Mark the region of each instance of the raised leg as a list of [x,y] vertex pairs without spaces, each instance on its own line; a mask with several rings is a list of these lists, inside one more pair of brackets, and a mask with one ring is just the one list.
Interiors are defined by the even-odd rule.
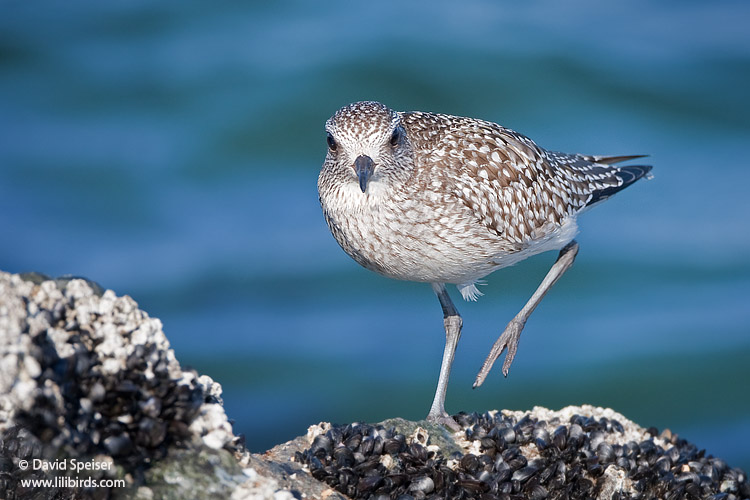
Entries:
[[510,322],[504,331],[494,344],[475,380],[473,387],[478,387],[482,384],[496,360],[507,347],[508,351],[503,364],[502,373],[506,376],[516,353],[521,332],[528,318],[549,290],[565,272],[572,266],[579,249],[578,243],[574,239],[562,249],[556,261],[548,272],[543,281],[523,308]]
[[460,426],[451,418],[444,408],[447,386],[457,344],[461,335],[462,319],[450,298],[444,284],[437,283],[432,285],[433,289],[437,295],[443,311],[446,340],[437,388],[432,405],[427,418],[430,421],[445,425],[455,431],[460,430]]

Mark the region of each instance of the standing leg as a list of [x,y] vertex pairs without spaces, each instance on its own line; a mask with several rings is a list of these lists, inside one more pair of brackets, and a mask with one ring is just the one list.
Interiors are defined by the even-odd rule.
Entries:
[[562,249],[556,261],[548,272],[543,281],[523,308],[510,322],[493,346],[474,382],[473,387],[478,387],[482,384],[496,360],[507,347],[508,351],[502,369],[504,376],[507,376],[511,364],[516,353],[521,332],[528,318],[548,291],[565,272],[572,266],[579,249],[578,243],[574,239]]
[[444,284],[432,284],[433,289],[437,295],[443,311],[446,340],[437,388],[431,408],[426,420],[444,425],[455,431],[460,430],[460,426],[451,418],[444,408],[447,386],[457,344],[461,335],[462,319],[450,298]]

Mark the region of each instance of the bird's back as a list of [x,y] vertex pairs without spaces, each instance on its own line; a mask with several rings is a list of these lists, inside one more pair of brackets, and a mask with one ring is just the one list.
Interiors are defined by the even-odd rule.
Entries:
[[494,123],[475,119],[423,112],[408,112],[400,114],[415,151],[415,159],[419,164],[416,170],[426,184],[441,185],[464,203],[487,229],[521,249],[547,237],[561,227],[569,219],[594,204],[602,201],[647,174],[651,166],[619,166],[615,164],[641,156],[600,157],[546,151],[527,137]]

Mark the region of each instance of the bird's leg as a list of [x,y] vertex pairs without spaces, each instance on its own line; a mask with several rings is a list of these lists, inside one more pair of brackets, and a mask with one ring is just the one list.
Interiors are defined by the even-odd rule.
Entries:
[[431,408],[426,420],[444,425],[455,431],[461,430],[459,426],[446,411],[444,406],[447,386],[457,344],[461,335],[462,319],[450,298],[444,284],[432,284],[434,290],[438,297],[443,311],[446,340],[437,388]]
[[574,239],[562,249],[556,261],[548,272],[543,281],[523,308],[510,322],[504,331],[494,344],[475,380],[473,387],[478,387],[482,384],[496,360],[507,347],[508,351],[503,364],[502,373],[506,376],[516,353],[520,335],[528,318],[549,290],[566,271],[572,266],[579,249],[578,243]]

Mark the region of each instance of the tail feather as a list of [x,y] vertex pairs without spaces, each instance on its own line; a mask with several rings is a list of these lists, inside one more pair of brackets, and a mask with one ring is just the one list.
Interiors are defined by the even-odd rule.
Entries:
[[[614,175],[622,181],[618,186],[611,186],[600,190],[594,191],[585,206],[588,208],[610,197],[616,193],[624,189],[643,177],[650,178],[651,176],[649,173],[653,166],[646,165],[629,165],[618,167]],[[632,156],[628,157],[607,157],[599,160],[600,163],[615,163],[629,159],[643,157],[641,156]]]
[[596,155],[585,157],[588,159],[596,163],[601,163],[609,165],[631,160],[641,158],[647,157],[649,155],[632,155],[610,156],[601,156]]

